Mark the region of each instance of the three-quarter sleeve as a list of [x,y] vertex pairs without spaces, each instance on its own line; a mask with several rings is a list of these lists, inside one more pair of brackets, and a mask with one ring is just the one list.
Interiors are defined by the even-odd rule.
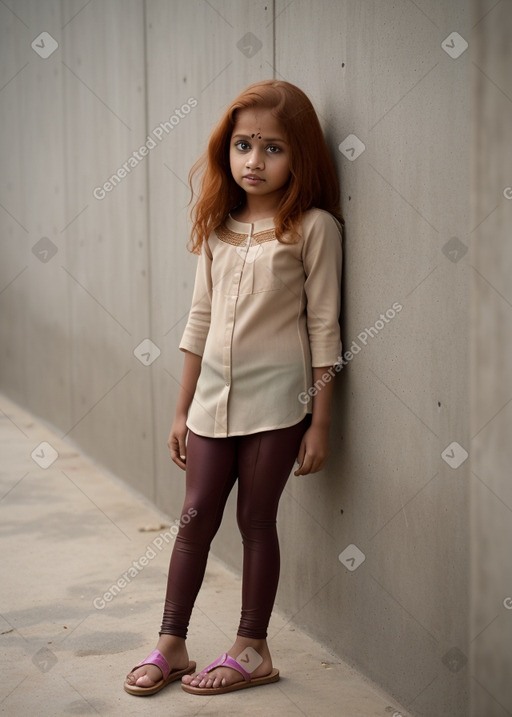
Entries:
[[207,242],[203,242],[201,253],[198,258],[192,302],[186,326],[179,346],[179,350],[191,352],[202,357],[211,321],[212,285],[212,276],[211,272],[212,256]]
[[332,215],[323,211],[317,213],[312,224],[304,229],[303,265],[306,276],[304,287],[307,299],[307,324],[313,367],[333,366],[341,361],[341,345],[339,321],[341,288],[342,254],[341,232],[339,225]]

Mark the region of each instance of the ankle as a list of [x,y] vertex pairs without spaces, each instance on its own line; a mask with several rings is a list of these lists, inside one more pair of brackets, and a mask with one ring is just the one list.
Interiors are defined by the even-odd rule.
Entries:
[[176,651],[186,651],[185,639],[177,636],[171,635],[163,634],[159,636],[157,644],[157,649],[161,651],[163,650],[167,652]]
[[234,651],[243,651],[246,647],[251,647],[257,652],[263,656],[270,653],[269,652],[266,638],[261,639],[249,638],[237,635],[233,647]]
[[267,644],[267,638],[251,638],[236,634],[236,642],[242,642],[247,645],[251,645],[253,646],[257,644],[259,645],[263,645]]

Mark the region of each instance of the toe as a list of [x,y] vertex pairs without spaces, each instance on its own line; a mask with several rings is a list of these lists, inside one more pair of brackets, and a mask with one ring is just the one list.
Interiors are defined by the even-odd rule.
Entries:
[[145,674],[139,677],[136,682],[136,685],[142,687],[150,687],[154,685],[155,681],[150,678],[149,675]]
[[127,674],[126,678],[126,682],[131,685],[135,685],[137,680],[140,675],[139,671],[135,670]]
[[184,675],[182,678],[182,682],[186,684],[188,684],[195,687],[198,686],[201,681],[203,677],[200,673],[196,673],[192,675]]
[[159,668],[152,665],[148,667],[144,666],[136,670],[129,675],[127,679],[129,685],[130,684],[139,687],[152,687],[162,678],[162,674]]
[[182,683],[194,687],[204,689],[224,687],[237,682],[240,681],[240,675],[235,671],[230,669],[226,671],[222,668],[218,668],[207,674],[201,673],[197,673],[193,675],[184,675],[182,678]]

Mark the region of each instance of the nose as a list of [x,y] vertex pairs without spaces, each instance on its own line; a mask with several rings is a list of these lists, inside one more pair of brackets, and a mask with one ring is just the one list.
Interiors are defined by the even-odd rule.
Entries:
[[264,150],[259,148],[258,146],[254,146],[246,159],[246,164],[247,168],[257,168],[255,167],[263,168],[264,164]]

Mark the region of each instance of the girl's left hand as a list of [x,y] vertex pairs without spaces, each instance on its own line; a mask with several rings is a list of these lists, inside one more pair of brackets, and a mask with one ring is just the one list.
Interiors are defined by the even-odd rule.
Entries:
[[302,439],[297,460],[299,467],[294,473],[295,476],[305,475],[318,472],[325,466],[329,451],[329,428],[311,425],[305,433]]

